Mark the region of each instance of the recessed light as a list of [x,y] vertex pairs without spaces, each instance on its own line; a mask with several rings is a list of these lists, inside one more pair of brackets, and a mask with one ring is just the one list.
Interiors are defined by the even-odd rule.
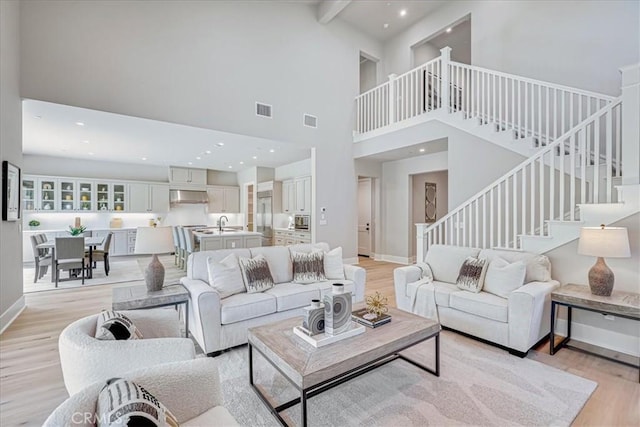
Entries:
[[420,152],[425,152],[425,149],[424,148],[420,148],[419,151]]
[[193,162],[188,162],[188,165],[193,165]]
[[242,165],[245,163],[242,161],[241,161],[238,163]]
[[403,17],[407,15],[407,11],[406,9],[401,9],[403,10],[400,10],[399,14],[402,18]]
[[276,151],[274,149],[270,149],[269,151],[270,153],[274,153]]
[[452,31],[452,28],[450,27],[446,29],[446,32],[449,33]]
[[85,144],[89,144],[91,142],[88,140],[83,140],[82,142]]
[[389,24],[388,23],[384,23],[383,26],[384,30],[385,29],[389,28]]
[[86,125],[82,122],[76,122],[75,124],[79,126],[83,126]]
[[216,144],[219,148],[220,147],[224,146],[224,143],[222,142],[220,142]]
[[255,160],[256,158],[257,160],[257,156],[256,156],[251,157]]
[[147,159],[147,157],[142,157],[141,160],[146,161]]
[[228,168],[231,169],[234,167],[231,165],[229,165]]
[[206,150],[205,153],[207,154],[211,154],[211,151],[210,150]]
[[92,152],[88,152],[88,155],[92,156],[95,154]]
[[201,158],[202,157],[198,156],[197,155],[196,160],[201,160]]
[[34,118],[36,119],[40,119],[43,117],[39,115],[35,115]]

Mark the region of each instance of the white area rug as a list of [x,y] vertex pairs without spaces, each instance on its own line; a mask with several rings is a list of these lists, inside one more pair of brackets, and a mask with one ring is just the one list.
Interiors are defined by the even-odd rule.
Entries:
[[[436,377],[402,360],[397,360],[307,400],[309,426],[433,426],[456,425],[509,426],[569,426],[598,385],[594,382],[529,359],[521,359],[504,351],[445,330],[441,336],[441,376]],[[247,426],[274,426],[279,425],[248,384],[247,346],[242,346],[219,356],[223,392],[226,406],[240,424]],[[280,404],[297,396],[296,390],[260,356],[253,357],[257,368],[256,383],[264,385]],[[402,353],[433,367],[433,342],[426,342]],[[300,407],[296,405],[283,413],[295,424],[300,426]]]

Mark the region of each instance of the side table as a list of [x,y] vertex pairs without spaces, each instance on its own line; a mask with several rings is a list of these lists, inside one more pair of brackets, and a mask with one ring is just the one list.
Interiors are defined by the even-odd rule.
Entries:
[[[574,308],[636,320],[640,320],[640,294],[630,292],[614,291],[610,297],[593,295],[587,285],[568,284],[551,293],[551,316],[550,339],[550,354],[554,355],[561,347],[567,347],[575,349],[632,367],[640,368],[637,357],[619,354],[614,357],[597,351],[598,347],[590,345],[586,348],[576,345],[570,345],[571,335],[572,309]],[[557,306],[567,306],[567,334],[556,346],[554,328]],[[639,383],[640,381],[640,370],[639,372]]]
[[185,336],[188,337],[189,331],[189,291],[180,284],[171,284],[163,287],[160,291],[148,292],[146,285],[138,285],[113,288],[112,293],[112,310],[130,310],[156,308],[181,304],[185,305],[184,323],[185,327]]

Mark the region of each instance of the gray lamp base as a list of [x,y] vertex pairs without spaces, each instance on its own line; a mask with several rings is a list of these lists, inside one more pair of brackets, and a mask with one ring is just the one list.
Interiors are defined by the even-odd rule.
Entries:
[[612,292],[614,284],[614,274],[610,268],[606,264],[603,257],[598,257],[596,263],[589,271],[588,276],[591,293],[598,296],[610,296]]
[[155,253],[152,258],[150,263],[145,270],[145,281],[148,291],[152,292],[161,290],[163,286],[165,274],[165,270],[163,266]]

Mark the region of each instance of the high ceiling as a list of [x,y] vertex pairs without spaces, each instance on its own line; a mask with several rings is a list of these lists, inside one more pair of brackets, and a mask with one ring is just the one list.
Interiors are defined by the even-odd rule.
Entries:
[[276,167],[311,157],[310,150],[289,144],[266,139],[247,136],[104,112],[33,100],[23,100],[23,153],[71,158],[167,166],[173,165],[231,171],[239,171],[253,166]]
[[[387,0],[353,0],[336,16],[366,34],[380,41],[387,41],[408,28],[427,15],[446,3],[448,1],[424,0],[419,1]],[[403,17],[401,14],[403,10],[406,12]],[[385,24],[389,25],[385,29]]]

